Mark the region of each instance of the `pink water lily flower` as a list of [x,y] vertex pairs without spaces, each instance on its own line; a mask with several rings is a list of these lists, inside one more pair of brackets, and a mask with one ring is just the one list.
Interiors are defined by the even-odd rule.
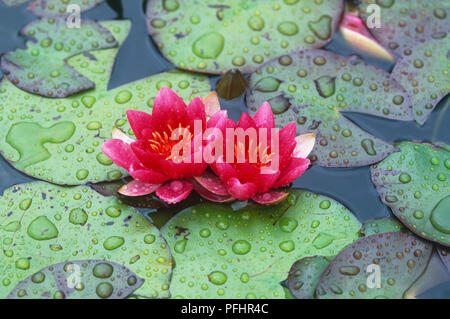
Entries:
[[[252,119],[247,113],[243,113],[237,125],[230,119],[221,118],[217,115],[211,118],[211,124],[221,130],[224,137],[224,150],[229,143],[235,146],[227,150],[232,150],[234,158],[240,149],[245,156],[244,162],[235,161],[231,163],[226,160],[227,154],[213,162],[210,166],[216,175],[206,170],[203,175],[195,177],[194,187],[199,194],[208,200],[220,202],[226,202],[234,199],[243,200],[251,199],[258,203],[265,204],[273,204],[283,201],[289,194],[276,189],[287,185],[303,174],[311,163],[307,157],[315,145],[315,134],[307,134],[296,136],[296,126],[293,121],[278,131],[278,153],[274,150],[269,142],[267,142],[265,157],[259,158],[255,161],[250,161],[250,152],[255,150],[259,152],[259,140],[252,145],[252,141],[247,138],[247,143],[239,143],[235,137],[226,135],[227,128],[235,130],[240,128],[244,130],[254,128],[260,139],[260,128],[265,128],[268,133],[267,139],[271,139],[271,129],[275,129],[274,115],[268,102],[264,102]],[[277,166],[273,169],[271,163],[277,158]]]
[[[201,145],[196,149],[195,143],[191,143],[191,159],[189,163],[172,159],[172,150],[177,143],[184,138],[192,140],[199,138],[202,142],[202,135],[206,127],[206,120],[220,109],[217,95],[212,93],[205,97],[204,101],[199,97],[192,100],[187,106],[177,94],[167,87],[163,87],[155,99],[152,114],[134,110],[127,110],[127,117],[136,139],[132,139],[115,127],[112,134],[113,139],[109,140],[103,144],[102,150],[115,164],[127,170],[134,180],[120,189],[119,193],[128,196],[141,196],[155,192],[158,197],[168,203],[176,203],[184,199],[190,194],[194,187],[190,179],[194,176],[201,175],[207,167],[202,158],[200,162],[194,160],[195,155],[202,151]],[[175,140],[171,138],[172,131],[178,128],[182,131],[183,136]],[[194,121],[201,121],[202,130],[194,133]]]

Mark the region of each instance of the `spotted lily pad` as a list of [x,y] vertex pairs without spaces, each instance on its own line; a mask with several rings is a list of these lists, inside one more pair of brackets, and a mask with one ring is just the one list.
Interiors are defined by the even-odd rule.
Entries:
[[[44,0],[36,0],[31,2],[28,8],[30,10],[36,15],[41,16],[45,16],[68,15],[68,10],[70,5],[76,5],[82,11],[88,10],[98,5],[105,0]],[[21,4],[31,0],[3,0],[4,3],[9,6],[13,6]],[[69,13],[71,12],[69,9]]]
[[376,39],[383,45],[396,53],[400,56],[404,54],[404,50],[416,44],[422,44],[427,42],[435,34],[443,31],[448,32],[448,16],[450,13],[450,5],[449,1],[435,0],[360,0],[360,14],[363,20],[367,22],[374,22],[375,13],[373,10],[375,4],[379,11],[381,27],[375,27],[369,28]]
[[[72,185],[115,180],[125,175],[126,171],[116,166],[112,162],[101,150],[102,143],[111,138],[113,126],[118,127],[132,135],[125,113],[127,109],[137,109],[151,113],[154,98],[161,87],[166,86],[172,87],[183,99],[190,100],[195,96],[204,95],[210,91],[210,85],[207,77],[174,70],[139,80],[108,91],[107,86],[118,48],[111,48],[78,55],[67,60],[70,66],[95,82],[95,89],[66,98],[59,99],[42,97],[30,94],[17,88],[6,78],[0,81],[0,151],[13,166],[29,175],[55,183]],[[129,21],[108,21],[100,23],[112,32],[121,44],[127,36],[130,26]]]
[[369,220],[364,223],[360,232],[366,236],[367,236],[380,233],[389,232],[404,231],[405,230],[403,226],[398,220],[391,218],[383,218],[379,219]]
[[294,263],[289,271],[288,282],[289,290],[296,299],[314,299],[316,287],[322,273],[329,263],[331,261],[323,256],[314,256],[312,257],[306,257],[299,260]]
[[372,179],[382,200],[393,212],[406,227],[416,234],[429,240],[435,241],[446,246],[450,246],[450,187],[448,183],[450,176],[450,153],[448,146],[433,144],[422,144],[410,142],[403,142],[398,145],[401,151],[393,154],[381,162],[371,167]]
[[290,268],[295,261],[304,257],[318,255],[334,256],[347,245],[358,238],[360,224],[346,208],[337,202],[326,197],[299,190],[291,190],[291,194],[287,200],[275,206],[266,206],[254,204],[248,204],[240,208],[226,204],[200,204],[184,210],[171,219],[161,230],[173,253],[176,265],[172,278],[171,293],[173,297],[194,298],[284,298],[285,294],[280,282],[286,278]]
[[164,55],[179,68],[217,74],[237,68],[243,73],[250,73],[263,63],[277,56],[306,48],[323,47],[332,37],[343,12],[343,0],[275,0],[241,1],[235,0],[223,2],[212,0],[199,1],[195,0],[157,0],[148,2],[146,15],[147,14],[149,32]]
[[93,88],[96,84],[65,62],[67,58],[84,52],[114,47],[119,45],[110,31],[94,21],[81,21],[81,28],[68,28],[64,18],[42,18],[31,23],[21,30],[21,34],[32,38],[26,44],[26,49],[17,49],[4,55],[1,61],[2,70],[11,82],[23,90],[43,96],[52,97],[64,97]]
[[317,298],[332,298],[336,299],[347,298],[362,298],[366,299],[377,298],[390,298],[394,299],[403,298],[405,293],[424,272],[430,260],[433,250],[432,245],[413,236],[400,232],[387,232],[389,233],[374,234],[360,239],[347,247],[334,258],[324,271],[319,281],[316,291]]
[[277,126],[284,126],[291,121],[297,121],[297,133],[316,132],[316,144],[310,158],[315,165],[335,167],[347,167],[362,166],[377,162],[396,151],[395,147],[371,135],[343,116],[341,112],[358,112],[396,120],[413,120],[410,101],[404,89],[390,78],[388,73],[354,56],[348,57],[340,56],[328,51],[313,49],[279,57],[271,61],[251,75],[250,89],[247,95],[247,102],[250,112],[254,113],[264,101],[268,101],[273,109]]
[[144,296],[158,298],[169,296],[168,288],[172,266],[172,258],[166,243],[157,228],[137,211],[123,204],[113,197],[104,197],[85,186],[67,188],[42,182],[35,182],[16,186],[6,190],[0,200],[0,237],[2,256],[0,260],[0,298],[5,298],[12,289],[22,280],[48,266],[73,260],[96,259],[104,259],[124,266],[146,281],[135,293]]
[[128,296],[141,286],[144,282],[144,280],[125,267],[116,263],[103,260],[81,260],[79,261],[71,261],[52,265],[41,270],[23,280],[12,290],[8,296],[9,299],[103,299],[122,299]]
[[426,43],[420,43],[411,49],[405,50],[405,54],[399,59],[392,72],[392,75],[395,80],[405,87],[410,97],[413,104],[414,115],[417,122],[423,125],[433,110],[437,105],[450,91],[450,77],[449,73],[450,63],[450,27],[448,27],[447,32],[442,32],[429,39]]
[[440,257],[446,268],[449,273],[450,271],[450,249],[442,247],[438,247],[437,250]]

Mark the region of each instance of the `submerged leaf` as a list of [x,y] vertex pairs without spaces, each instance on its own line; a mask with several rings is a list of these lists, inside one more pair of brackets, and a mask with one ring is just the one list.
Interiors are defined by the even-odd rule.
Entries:
[[173,297],[196,298],[259,298],[263,297],[274,298],[284,298],[285,294],[282,287],[279,283],[286,278],[290,268],[295,261],[306,256],[322,255],[331,256],[336,254],[344,247],[358,238],[360,224],[352,214],[342,205],[329,198],[300,190],[292,190],[288,199],[279,205],[267,206],[248,204],[240,208],[233,205],[201,204],[187,209],[176,215],[161,230],[173,252],[176,265],[172,278],[171,291]]
[[369,220],[364,223],[360,232],[366,236],[367,236],[380,233],[389,232],[404,231],[405,230],[403,226],[398,220],[391,218],[383,218],[379,219]]
[[[4,77],[0,82],[0,151],[5,158],[16,168],[31,176],[60,184],[68,184],[72,185],[115,180],[122,177],[127,171],[114,165],[101,149],[102,144],[112,136],[112,127],[118,127],[125,131],[128,135],[132,134],[125,113],[129,108],[150,112],[153,105],[153,100],[160,88],[164,86],[173,87],[181,97],[187,100],[210,91],[210,85],[207,77],[181,72],[176,70],[156,75],[127,84],[109,91],[107,90],[108,82],[119,48],[111,48],[78,55],[69,59],[68,64],[88,78],[92,79],[96,85],[95,89],[63,99],[47,98],[30,94],[17,88]],[[130,28],[129,21],[107,21],[100,24],[110,30],[121,44],[124,41]]]
[[432,244],[421,240],[413,236],[399,232],[388,232],[364,237],[349,245],[334,258],[323,272],[316,290],[316,297],[321,298],[331,298],[335,299],[348,298],[362,298],[366,299],[379,298],[403,298],[406,292],[425,270],[430,260],[433,250]]
[[250,81],[250,89],[247,95],[247,104],[253,114],[264,101],[269,101],[274,111],[277,126],[283,126],[292,121],[296,121],[298,134],[309,132],[316,133],[316,143],[310,157],[314,165],[334,167],[347,167],[362,166],[377,162],[396,151],[395,147],[369,134],[344,117],[340,112],[358,112],[396,120],[413,120],[410,101],[403,87],[390,79],[390,75],[384,71],[368,64],[356,57],[343,57],[327,51],[314,49],[291,54],[274,59],[252,74]]
[[422,237],[450,247],[450,188],[448,182],[450,178],[450,152],[440,145],[424,144],[409,142],[403,142],[398,145],[401,151],[393,154],[381,162],[371,167],[372,179],[382,200],[393,212],[404,225],[413,232]]
[[10,299],[122,299],[127,297],[143,284],[144,280],[124,266],[104,260],[80,260],[78,261],[70,261],[48,266],[23,280],[11,291],[7,298]]
[[448,32],[448,16],[450,13],[450,5],[449,1],[435,0],[364,0],[360,1],[360,14],[363,20],[368,24],[374,25],[377,12],[372,8],[378,8],[381,25],[381,27],[374,26],[369,28],[376,39],[383,45],[396,53],[400,56],[404,54],[404,50],[412,46],[425,43],[430,40],[433,34],[444,31]]
[[0,217],[0,241],[2,245],[3,255],[0,259],[0,283],[0,298],[5,298],[20,280],[40,271],[43,267],[58,263],[89,258],[104,259],[124,266],[144,279],[144,284],[134,292],[138,295],[155,298],[169,297],[168,287],[172,266],[172,258],[166,243],[157,228],[138,212],[113,197],[103,197],[87,187],[83,186],[68,188],[41,182],[35,182],[16,186],[6,190],[0,200],[0,211],[4,212]]
[[46,97],[65,97],[93,88],[96,84],[65,62],[67,58],[84,52],[115,47],[118,43],[110,31],[94,21],[82,21],[80,28],[67,28],[65,18],[42,18],[31,23],[21,30],[21,34],[32,39],[26,43],[27,49],[17,49],[4,55],[1,60],[1,66],[4,73],[11,82],[23,90]]
[[312,257],[306,257],[299,260],[294,263],[289,271],[288,282],[289,290],[296,299],[313,299],[315,296],[315,290],[322,273],[329,263],[330,260],[322,256],[314,256]]
[[227,100],[230,100],[240,96],[244,93],[247,85],[246,81],[242,74],[239,70],[230,70],[222,77],[218,81],[216,86],[216,90],[219,96]]
[[343,12],[343,0],[325,0],[321,1],[307,0],[282,0],[236,1],[228,1],[221,5],[214,0],[197,1],[193,0],[161,0],[159,1],[148,1],[146,12],[149,32],[164,55],[179,68],[217,74],[238,68],[242,73],[250,73],[267,60],[291,52],[312,47],[323,47],[332,37]]
[[392,72],[393,78],[405,88],[411,98],[416,122],[423,125],[433,110],[438,104],[450,91],[450,77],[449,73],[450,59],[450,26],[447,32],[436,34],[425,43],[420,43],[410,49],[405,50],[405,54],[399,59]]

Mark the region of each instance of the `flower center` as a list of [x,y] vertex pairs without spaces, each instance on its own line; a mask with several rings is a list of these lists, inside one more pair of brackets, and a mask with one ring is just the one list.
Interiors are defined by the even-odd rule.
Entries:
[[180,122],[177,128],[177,133],[176,138],[172,138],[172,134],[174,130],[169,123],[166,129],[161,132],[152,132],[152,138],[148,140],[150,147],[155,153],[165,156],[165,159],[168,160],[172,159],[172,150],[174,146],[184,139],[192,140],[192,134],[190,131],[190,125],[183,129]]
[[242,142],[238,142],[234,146],[234,163],[238,163],[238,159],[244,158],[245,162],[249,163],[258,169],[262,167],[268,166],[271,161],[271,158],[276,154],[272,152],[269,155],[270,147],[266,146],[262,152],[261,151],[262,146],[261,142],[256,145],[254,145],[252,140],[250,140],[247,147],[247,143],[243,144]]

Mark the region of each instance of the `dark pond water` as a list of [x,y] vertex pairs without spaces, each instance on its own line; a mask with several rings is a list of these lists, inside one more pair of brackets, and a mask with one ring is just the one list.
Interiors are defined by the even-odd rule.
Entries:
[[[109,85],[109,89],[155,74],[173,69],[175,67],[161,55],[147,33],[144,11],[144,0],[110,0],[83,14],[84,18],[97,20],[120,19],[129,19],[132,23],[131,33],[119,51]],[[391,212],[381,201],[370,179],[369,167],[346,169],[311,167],[293,186],[302,188],[334,198],[349,208],[361,222],[372,219],[390,216]],[[346,113],[345,116],[370,133],[386,141],[397,142],[405,140],[412,140],[450,143],[450,100],[447,96],[434,111],[424,126],[420,126],[413,122],[393,121],[355,113]],[[7,7],[0,0],[0,54],[4,53],[17,47],[24,47],[25,39],[18,35],[18,31],[28,23],[37,18],[26,10],[27,3],[17,7]],[[15,184],[28,182],[34,180],[11,167],[4,159],[0,157],[0,194],[5,189]],[[227,109],[230,117],[237,121],[242,112],[246,111],[244,96],[231,101],[222,100],[222,107]],[[431,289],[422,295],[423,298],[450,298],[450,281]],[[344,55],[355,53],[343,44],[339,34],[337,34],[327,48],[332,51]],[[377,65],[389,71],[392,66],[378,61],[363,57],[369,62]],[[219,77],[211,77],[211,84],[213,89]]]

